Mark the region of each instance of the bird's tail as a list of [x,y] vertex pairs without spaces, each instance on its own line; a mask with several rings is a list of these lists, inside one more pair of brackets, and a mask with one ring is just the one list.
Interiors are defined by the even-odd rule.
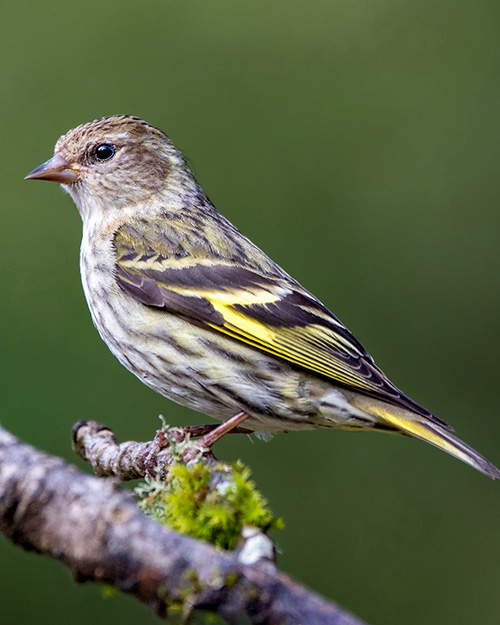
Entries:
[[381,402],[370,402],[370,412],[378,417],[381,426],[388,426],[398,431],[423,440],[446,452],[468,464],[493,479],[500,479],[500,470],[484,457],[440,425],[424,417]]

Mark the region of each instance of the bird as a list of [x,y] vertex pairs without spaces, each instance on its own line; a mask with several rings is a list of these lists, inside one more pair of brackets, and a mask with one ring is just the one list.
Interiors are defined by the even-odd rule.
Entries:
[[208,445],[243,422],[245,430],[263,434],[324,428],[360,431],[374,430],[397,433],[420,439],[458,458],[493,479],[500,477],[500,469],[454,435],[452,427],[398,389],[375,363],[370,354],[334,314],[218,212],[196,180],[181,153],[164,132],[135,115],[111,115],[78,126],[59,138],[53,156],[25,177],[29,179],[59,182],[75,203],[84,224],[79,260],[83,287],[94,325],[105,342],[121,363],[147,385],[165,397],[223,422],[203,438]]

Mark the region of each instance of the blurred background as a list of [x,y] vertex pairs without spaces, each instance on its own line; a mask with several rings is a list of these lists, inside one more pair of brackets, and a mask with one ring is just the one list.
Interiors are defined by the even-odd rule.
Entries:
[[[183,152],[217,208],[344,320],[397,385],[455,427],[460,437],[500,465],[500,434],[498,354],[500,345],[499,208],[500,4],[490,1],[424,0],[414,3],[391,0],[235,1],[211,0],[131,2],[87,0],[84,6],[53,0],[49,3],[4,1],[0,10],[1,278],[0,413],[1,424],[26,441],[88,469],[71,454],[70,429],[76,419],[96,419],[112,427],[121,440],[150,440],[161,412],[171,424],[204,423],[207,419],[158,397],[118,364],[94,330],[81,288],[78,261],[81,221],[71,201],[56,185],[23,181],[23,176],[50,156],[57,138],[75,125],[107,114],[133,113],[164,129]],[[373,625],[440,623],[497,625],[500,611],[500,485],[423,442],[392,436],[321,431],[276,436],[270,444],[232,436],[218,444],[217,455],[227,460],[240,458],[251,467],[257,484],[287,527],[275,536],[281,549],[279,567],[315,590],[339,602]],[[148,609],[121,595],[106,600],[96,585],[77,586],[61,564],[20,550],[0,537],[2,622],[9,623],[156,623]]]

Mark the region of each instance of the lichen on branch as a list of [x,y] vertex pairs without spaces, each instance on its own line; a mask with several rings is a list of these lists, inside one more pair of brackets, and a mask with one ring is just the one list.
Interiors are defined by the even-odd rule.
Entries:
[[254,527],[265,533],[272,529],[279,529],[283,527],[282,519],[274,517],[267,502],[250,479],[250,470],[239,461],[231,464],[218,462],[207,464],[201,461],[186,464],[182,459],[171,464],[165,480],[147,479],[136,488],[140,506],[149,516],[179,532],[211,543],[225,549],[233,550],[241,540],[243,527]]

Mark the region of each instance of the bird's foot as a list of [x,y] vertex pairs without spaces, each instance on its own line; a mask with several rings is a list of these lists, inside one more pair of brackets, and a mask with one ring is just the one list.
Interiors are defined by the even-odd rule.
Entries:
[[[211,448],[221,437],[230,432],[251,433],[251,431],[237,426],[250,416],[245,412],[240,412],[221,424],[214,426],[187,426],[191,428],[210,428],[204,430],[204,432],[194,446],[184,452],[183,456],[184,462],[189,463],[199,454],[206,458],[215,458],[211,450]],[[191,433],[195,436],[200,434]]]
[[187,464],[200,454],[204,459],[217,460],[210,449],[221,437],[228,433],[236,433],[251,434],[252,431],[237,426],[249,416],[245,412],[241,412],[221,424],[196,425],[157,430],[154,438],[149,445],[148,450],[143,462],[146,475],[152,479],[156,476],[157,456],[164,449],[170,447],[172,443],[182,443],[188,438],[200,438],[182,453],[182,457]]
[[163,429],[157,429],[155,436],[149,445],[147,453],[144,458],[144,465],[145,475],[151,478],[154,478],[156,474],[157,461],[157,457],[159,453],[170,445],[169,439],[166,433]]

